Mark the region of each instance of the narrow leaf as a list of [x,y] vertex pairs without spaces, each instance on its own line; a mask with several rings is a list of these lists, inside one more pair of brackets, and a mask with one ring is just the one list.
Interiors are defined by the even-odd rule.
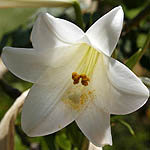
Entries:
[[127,127],[127,128],[131,134],[131,135],[135,135],[135,133],[131,126],[129,126],[131,125],[126,122],[122,120],[118,120],[120,123],[126,127]]
[[139,62],[142,57],[145,53],[149,45],[150,41],[150,32],[149,32],[146,40],[142,49],[140,49],[128,59],[126,63],[125,63],[127,67],[131,69],[132,70],[134,66],[135,66],[137,62]]
[[140,49],[135,53],[127,60],[126,65],[128,68],[132,70],[135,65],[138,61],[140,57],[143,52],[142,53],[142,49]]

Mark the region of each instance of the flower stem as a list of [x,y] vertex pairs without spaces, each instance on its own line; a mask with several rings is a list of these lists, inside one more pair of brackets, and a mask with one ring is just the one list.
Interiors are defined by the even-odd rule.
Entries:
[[84,30],[84,25],[81,11],[80,5],[78,1],[79,0],[74,0],[73,2],[73,6],[75,11],[76,17],[76,22],[79,27],[83,30]]

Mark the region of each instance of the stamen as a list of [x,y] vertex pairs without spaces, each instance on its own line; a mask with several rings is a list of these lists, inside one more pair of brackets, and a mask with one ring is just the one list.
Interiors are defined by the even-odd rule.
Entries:
[[73,84],[78,84],[80,79],[80,75],[79,75],[75,72],[73,72],[72,75],[72,79],[74,80]]
[[[76,69],[77,72],[73,72],[72,74],[73,84],[78,84],[80,81],[80,77],[81,79],[81,84],[85,86],[89,86],[88,85],[90,81],[90,77],[92,76],[93,71],[98,59],[99,53],[93,48],[89,46],[89,47],[83,58],[80,63]],[[81,74],[78,74],[79,73]]]
[[88,81],[90,81],[90,79],[84,74],[79,75],[75,72],[73,72],[72,75],[72,79],[74,80],[73,84],[78,84],[81,77],[81,81],[82,85],[87,86],[88,85]]
[[90,80],[85,74],[81,74],[80,77],[82,80],[81,81],[82,85],[87,86],[88,86],[88,81],[90,81]]

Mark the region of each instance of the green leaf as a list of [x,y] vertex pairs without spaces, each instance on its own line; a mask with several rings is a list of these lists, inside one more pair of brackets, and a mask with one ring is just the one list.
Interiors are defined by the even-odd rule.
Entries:
[[130,124],[123,120],[122,120],[120,116],[112,116],[111,119],[112,124],[113,123],[118,122],[127,128],[131,134],[131,135],[135,135],[135,133]]
[[131,134],[131,135],[135,135],[135,133],[130,124],[129,124],[123,120],[117,120],[128,129]]
[[61,134],[56,135],[55,139],[56,141],[56,143],[61,149],[66,150],[71,150],[72,145],[71,144],[71,143],[67,137],[65,133],[61,133]]
[[138,61],[141,56],[142,52],[143,54],[142,49],[139,49],[136,53],[131,56],[127,61],[126,64],[127,67],[132,70],[135,65]]
[[136,63],[139,62],[142,57],[145,53],[149,45],[150,41],[150,31],[147,36],[147,38],[142,49],[140,49],[128,59],[126,63],[125,63],[127,67],[131,69],[132,70]]
[[80,149],[81,146],[83,141],[84,136],[80,129],[79,128],[74,121],[73,123],[72,123],[68,126],[67,127],[66,133],[68,138],[71,142],[74,147],[78,147]]
[[43,137],[49,149],[56,150],[54,142],[55,140],[55,133],[53,134],[51,134]]

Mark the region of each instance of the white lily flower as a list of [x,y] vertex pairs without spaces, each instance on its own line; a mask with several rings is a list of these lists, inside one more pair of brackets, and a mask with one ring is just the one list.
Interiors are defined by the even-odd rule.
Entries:
[[22,118],[22,127],[25,133],[30,136],[41,136],[53,133],[63,128],[75,120],[78,126],[89,140],[95,145],[100,147],[106,144],[112,145],[111,129],[110,124],[110,114],[127,114],[135,111],[145,104],[149,96],[149,92],[148,90],[137,76],[124,65],[118,61],[110,57],[118,41],[121,31],[123,23],[123,11],[121,6],[115,8],[101,18],[90,27],[85,33],[75,25],[65,20],[56,18],[48,14],[41,14],[34,25],[31,36],[31,40],[33,45],[33,49],[15,48],[8,47],[4,48],[2,55],[3,61],[12,73],[25,80],[34,83],[33,87],[31,89],[23,107]]

